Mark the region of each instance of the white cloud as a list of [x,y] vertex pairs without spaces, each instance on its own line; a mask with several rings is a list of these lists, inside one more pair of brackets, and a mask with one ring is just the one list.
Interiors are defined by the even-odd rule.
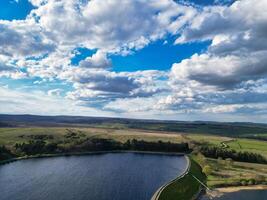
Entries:
[[261,52],[251,53],[250,56],[240,56],[232,55],[220,56],[208,54],[194,55],[190,58],[186,59],[179,63],[175,63],[172,67],[171,74],[171,78],[178,81],[182,81],[193,80],[203,84],[217,86],[224,89],[226,88],[237,87],[242,83],[251,80],[257,80],[266,76],[267,70],[267,61],[266,52]]
[[156,81],[165,75],[165,73],[154,70],[132,72],[122,72],[118,73],[109,71],[104,69],[74,68],[69,68],[58,78],[74,83],[75,90],[67,94],[68,98],[79,100],[84,102],[84,104],[89,103],[87,104],[98,102],[106,103],[113,100],[121,98],[148,97],[165,91],[166,86],[160,85],[162,81]]
[[6,57],[4,56],[0,56],[0,78],[3,77],[8,77],[14,79],[18,79],[27,77],[26,73],[23,72],[18,68],[9,63]]
[[92,49],[99,49],[107,51],[122,51],[134,49],[139,49],[146,45],[151,41],[164,37],[166,33],[174,33],[192,18],[196,12],[194,8],[187,6],[180,5],[170,0],[165,0],[158,2],[151,0],[146,1],[142,0],[133,1],[131,0],[120,1],[116,0],[101,1],[97,0],[85,1],[73,1],[75,0],[63,1],[48,0],[46,1],[31,1],[39,7],[32,11],[31,15],[48,34],[47,35],[59,44],[72,45],[80,45]]
[[[155,1],[151,0],[127,0],[123,1],[115,0],[102,1],[98,0],[85,1],[81,0],[30,0],[36,7],[25,20],[0,20],[0,75],[12,78],[38,77],[34,84],[43,84],[53,80],[73,85],[73,90],[68,92],[65,98],[61,97],[64,92],[59,89],[53,89],[47,92],[36,92],[28,94],[20,91],[12,91],[2,87],[0,100],[8,107],[1,106],[1,112],[28,112],[30,107],[34,111],[48,114],[64,112],[67,104],[67,113],[93,113],[103,109],[119,112],[126,115],[132,113],[136,116],[152,116],[166,114],[170,115],[195,114],[200,113],[204,115],[220,113],[243,114],[250,113],[264,115],[261,109],[266,108],[267,81],[266,77],[267,73],[267,16],[266,12],[267,2],[263,0],[249,0],[235,1],[232,5],[199,7],[187,4],[180,4],[170,0]],[[151,70],[132,72],[112,72],[112,63],[109,56],[113,54],[126,55],[142,48],[154,41],[161,39],[165,40],[167,35],[178,37],[175,43],[178,44],[210,40],[211,44],[206,52],[196,54],[178,63],[174,63],[170,71]],[[71,65],[71,60],[76,54],[75,50],[80,47],[97,51],[93,55],[82,60],[75,66]],[[39,107],[48,101],[49,109]],[[92,109],[88,107],[95,107],[100,109]]]
[[34,6],[38,7],[47,2],[47,0],[27,0],[33,4],[31,5],[35,5]]
[[[263,103],[267,104],[266,92],[267,56],[267,36],[266,27],[267,15],[265,11],[267,1],[243,0],[234,2],[231,6],[215,6],[202,8],[196,17],[183,30],[180,37],[176,40],[176,44],[198,41],[211,40],[211,44],[206,52],[201,54],[196,54],[178,63],[174,63],[171,70],[169,82],[172,89],[172,94],[161,100],[161,104],[167,108],[191,108],[197,112],[226,113],[244,113],[249,110],[251,114],[258,112],[257,106]],[[185,96],[177,95],[184,90],[192,91]]]
[[64,90],[58,88],[57,89],[53,89],[48,91],[47,94],[50,96],[60,96],[62,91]]
[[82,60],[79,64],[80,67],[89,68],[106,68],[111,66],[111,62],[107,57],[106,53],[103,52],[99,50],[97,52],[90,57],[88,57],[84,60]]
[[0,87],[0,113],[15,114],[13,113],[22,114],[30,114],[53,115],[63,115],[61,114],[68,115],[98,115],[109,116],[113,115],[109,112],[106,112],[91,108],[84,107],[76,105],[76,103],[70,100],[65,99],[61,97],[49,96],[45,93],[41,91],[34,91],[30,92],[28,91],[12,90],[5,87]]
[[[3,41],[2,50],[0,46],[0,54],[7,56],[18,68],[23,68],[29,77],[37,77],[50,81],[55,80],[66,81],[73,84],[74,90],[68,93],[69,98],[86,102],[95,101],[96,98],[102,101],[110,101],[120,98],[148,97],[166,90],[163,81],[159,80],[161,72],[152,72],[120,73],[112,72],[110,68],[111,64],[108,54],[114,53],[127,54],[133,50],[137,50],[147,45],[151,42],[164,37],[167,34],[174,34],[196,14],[196,10],[192,7],[178,4],[171,0],[165,0],[158,2],[151,0],[147,1],[141,0],[134,1],[128,0],[124,1],[114,0],[103,1],[95,0],[87,1],[71,0],[67,1],[59,0],[32,0],[30,1],[36,8],[32,10],[25,20],[10,21],[4,20],[0,21],[3,31],[0,35],[0,42]],[[95,54],[80,61],[78,66],[71,66],[71,59],[75,53],[73,50],[80,47],[97,50]],[[42,83],[42,81],[35,81],[35,83]]]
[[56,46],[44,36],[41,31],[41,28],[31,20],[20,21],[18,20],[9,21],[5,20],[0,20],[0,54],[3,55],[9,56],[12,58],[28,57],[35,56],[39,56],[52,51]]

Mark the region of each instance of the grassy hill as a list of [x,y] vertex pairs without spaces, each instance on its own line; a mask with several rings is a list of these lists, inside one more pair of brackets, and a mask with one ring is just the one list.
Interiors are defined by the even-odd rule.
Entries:
[[24,115],[0,115],[0,127],[19,126],[17,127],[30,126],[53,127],[92,127],[114,129],[137,129],[159,131],[164,131],[180,133],[188,133],[207,134],[223,136],[238,137],[249,138],[254,139],[267,140],[267,124],[249,123],[233,123],[211,122],[200,122],[198,121],[194,122],[172,121],[152,120],[117,118],[91,117],[69,116],[46,116]]

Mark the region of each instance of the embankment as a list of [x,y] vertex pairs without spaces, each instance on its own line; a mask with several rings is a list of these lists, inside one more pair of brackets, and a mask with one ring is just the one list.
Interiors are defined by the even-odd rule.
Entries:
[[164,185],[160,188],[156,192],[151,199],[152,200],[175,200],[179,199],[184,200],[191,200],[196,198],[201,190],[201,186],[198,181],[196,181],[194,177],[191,175],[193,175],[203,182],[205,182],[206,178],[204,174],[203,174],[200,166],[192,159],[186,156],[188,163],[188,167],[184,173],[180,176],[168,183]]

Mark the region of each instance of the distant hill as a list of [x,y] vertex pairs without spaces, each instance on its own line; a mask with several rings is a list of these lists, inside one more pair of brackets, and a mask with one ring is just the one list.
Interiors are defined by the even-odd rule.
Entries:
[[236,137],[244,137],[262,139],[267,139],[267,124],[253,123],[243,122],[220,122],[198,121],[175,121],[153,120],[136,119],[118,118],[96,117],[70,116],[49,116],[27,115],[12,115],[0,114],[0,127],[20,126],[84,126],[108,128],[125,129],[129,128],[150,130],[161,131],[180,132],[185,133],[199,133],[220,135]]

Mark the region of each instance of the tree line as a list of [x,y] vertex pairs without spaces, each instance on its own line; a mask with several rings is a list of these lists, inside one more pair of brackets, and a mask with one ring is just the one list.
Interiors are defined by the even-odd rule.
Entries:
[[212,158],[216,158],[216,159],[220,157],[224,159],[230,158],[234,160],[234,161],[247,162],[258,163],[267,164],[267,160],[262,155],[255,153],[249,152],[243,151],[245,152],[238,151],[238,152],[234,150],[229,150],[216,147],[212,147],[204,146],[205,147],[201,147],[200,151],[204,156]]
[[48,154],[65,153],[79,152],[96,151],[100,151],[123,150],[145,151],[164,152],[178,152],[185,153],[190,151],[189,147],[187,143],[175,143],[158,141],[156,142],[149,142],[142,140],[135,140],[137,139],[128,140],[124,143],[116,141],[111,139],[95,138],[87,138],[77,143],[70,145],[63,145],[60,143],[50,143],[40,139],[36,140],[29,140],[28,142],[18,143],[14,145],[13,153],[4,146],[0,147],[0,160],[8,159],[14,157],[26,155]]
[[0,161],[3,160],[9,159],[13,157],[14,157],[13,153],[8,149],[4,146],[0,146]]
[[89,139],[81,145],[80,146],[76,146],[76,148],[84,150],[92,151],[111,150],[127,150],[148,151],[169,152],[189,152],[189,148],[188,143],[175,143],[158,141],[156,142],[150,142],[142,140],[135,140],[137,139],[128,140],[124,143],[123,143],[110,139],[92,138],[94,139]]

